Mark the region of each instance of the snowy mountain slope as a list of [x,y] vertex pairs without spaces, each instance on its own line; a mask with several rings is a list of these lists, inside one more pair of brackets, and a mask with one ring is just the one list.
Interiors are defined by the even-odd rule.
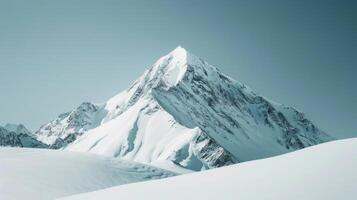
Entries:
[[79,193],[92,191],[108,187],[129,183],[147,180],[162,178],[174,175],[173,173],[153,167],[127,161],[94,155],[80,153],[50,150],[46,149],[6,148],[2,147],[0,151],[0,200],[34,199],[38,200],[45,199],[52,199]]
[[19,125],[13,124],[7,124],[3,127],[0,126],[0,146],[19,147],[43,148],[47,148],[47,145],[46,145],[41,142],[36,140],[36,136],[31,133],[24,125],[20,124]]
[[[89,152],[117,157],[155,165],[167,166],[173,163],[180,167],[192,170],[199,170],[218,167],[244,161],[267,157],[292,151],[333,139],[306,119],[302,113],[293,108],[272,102],[263,97],[258,95],[246,86],[223,74],[216,68],[199,58],[189,53],[184,49],[180,47],[160,59],[126,90],[91,111],[85,112],[84,116],[92,116],[83,118],[79,114],[79,120],[88,122],[89,126],[76,123],[69,129],[63,127],[63,121],[66,126],[76,120],[67,116],[58,119],[59,123],[49,124],[42,128],[37,132],[41,141],[55,141],[58,136],[63,139],[62,135],[68,135],[68,130],[78,129],[82,131],[71,131],[76,136],[71,138],[61,147],[72,151]],[[47,132],[43,129],[52,130]]]
[[250,200],[274,200],[278,199],[301,200],[336,200],[341,199],[348,200],[352,200],[356,199],[357,193],[357,160],[355,159],[357,154],[357,138],[326,143],[276,157],[248,162],[207,171],[188,174],[171,178],[140,183],[125,185],[65,198],[62,200],[99,199],[129,199],[133,200],[138,199],[146,199],[149,195],[152,199],[161,200],[159,199],[184,200],[197,199],[214,200],[218,199],[233,200],[239,199]]

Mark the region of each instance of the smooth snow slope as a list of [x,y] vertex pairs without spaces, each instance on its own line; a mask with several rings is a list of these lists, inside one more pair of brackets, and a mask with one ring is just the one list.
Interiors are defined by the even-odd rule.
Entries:
[[170,172],[136,163],[94,155],[81,153],[47,150],[42,150],[19,148],[0,148],[0,200],[34,199],[38,200],[45,199],[53,199],[74,194],[92,191],[118,185],[135,182],[167,177],[174,175]]
[[215,200],[219,199],[230,200],[244,199],[269,200],[285,199],[288,200],[301,200],[305,199],[318,200],[338,199],[353,200],[357,198],[357,139],[349,139],[326,143],[280,156],[261,160],[253,161],[212,170],[179,176],[167,179],[126,185],[80,195],[64,198],[65,200],[96,199],[128,199],[132,200],[139,199],[144,199],[167,200],[183,200],[196,199]]

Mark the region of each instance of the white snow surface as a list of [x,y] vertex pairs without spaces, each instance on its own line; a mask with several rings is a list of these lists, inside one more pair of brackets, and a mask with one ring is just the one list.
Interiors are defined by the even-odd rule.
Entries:
[[357,153],[357,138],[349,139],[330,142],[279,156],[260,160],[252,161],[211,170],[178,176],[166,179],[137,183],[115,187],[93,192],[71,196],[63,199],[63,200],[120,199],[140,200],[144,199],[167,200],[191,200],[195,199],[215,200],[219,199],[230,200],[244,199],[245,200],[275,200],[279,199],[298,200],[355,200],[357,195],[357,161],[356,157]]
[[42,149],[12,148],[2,147],[0,150],[0,200],[7,200],[31,199],[42,200],[53,199],[74,194],[92,191],[118,185],[141,181],[168,177],[175,175],[165,170],[132,162],[95,155],[90,154]]

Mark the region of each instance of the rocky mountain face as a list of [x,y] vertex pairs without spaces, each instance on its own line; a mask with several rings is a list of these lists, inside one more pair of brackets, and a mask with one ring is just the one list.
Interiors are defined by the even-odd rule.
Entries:
[[189,53],[184,49],[180,47],[160,59],[126,90],[100,105],[85,103],[81,105],[74,111],[60,115],[57,119],[43,126],[36,132],[38,139],[54,148],[61,148],[65,150],[87,152],[117,157],[169,168],[173,166],[197,171],[280,154],[296,150],[331,140],[333,139],[317,127],[299,111],[291,107],[273,102],[257,94],[245,85],[223,74],[216,68],[198,57]]
[[6,124],[4,127],[0,126],[0,146],[17,147],[38,148],[47,148],[48,146],[37,140],[36,141],[36,136],[34,135],[21,124],[20,125],[10,124]]

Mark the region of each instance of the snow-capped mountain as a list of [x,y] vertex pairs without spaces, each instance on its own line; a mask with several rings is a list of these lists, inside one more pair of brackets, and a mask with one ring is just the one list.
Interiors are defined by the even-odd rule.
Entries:
[[0,126],[0,146],[20,147],[41,148],[45,148],[48,146],[41,142],[37,140],[36,141],[36,136],[31,133],[24,125],[20,124],[19,125],[13,124],[6,124],[4,127]]
[[85,103],[70,113],[62,114],[59,118],[44,126],[37,133],[38,139],[50,145],[67,150],[96,153],[162,166],[177,166],[192,170],[199,170],[218,167],[244,161],[267,157],[292,151],[331,140],[332,138],[317,127],[300,112],[294,108],[275,103],[257,94],[245,85],[223,74],[215,67],[196,56],[188,52],[184,48],[178,47],[167,55],[161,58],[126,90],[100,105]]

